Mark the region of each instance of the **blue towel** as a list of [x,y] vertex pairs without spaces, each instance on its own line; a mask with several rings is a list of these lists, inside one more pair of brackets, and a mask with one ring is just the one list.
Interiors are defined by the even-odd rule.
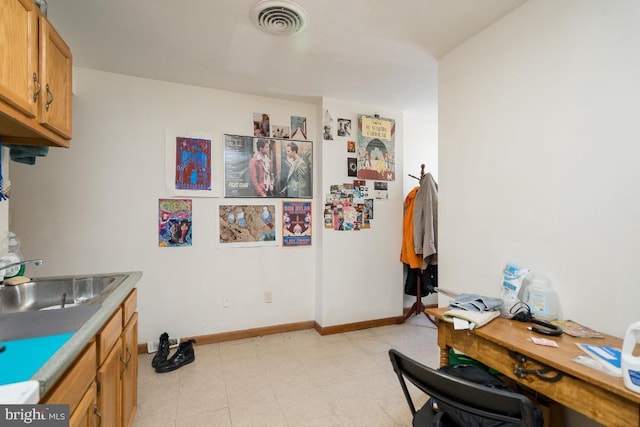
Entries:
[[13,145],[6,144],[4,145],[10,149],[10,157],[13,161],[29,165],[34,165],[36,161],[36,156],[44,157],[48,154],[49,148],[48,146]]
[[501,306],[503,302],[502,299],[489,297],[473,294],[460,294],[458,298],[453,301],[449,304],[449,308],[455,308],[478,312],[495,310]]

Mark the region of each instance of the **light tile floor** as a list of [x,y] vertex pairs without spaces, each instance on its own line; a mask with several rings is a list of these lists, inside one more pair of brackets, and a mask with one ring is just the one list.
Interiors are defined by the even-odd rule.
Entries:
[[[154,426],[277,427],[397,427],[411,425],[410,411],[388,357],[388,349],[394,348],[427,365],[438,367],[437,329],[423,315],[412,317],[402,325],[394,325],[324,336],[312,329],[206,345],[195,346],[196,361],[170,373],[156,374],[151,365],[152,354],[139,355],[139,383],[136,427]],[[421,406],[427,398],[418,391],[412,388],[416,404]]]

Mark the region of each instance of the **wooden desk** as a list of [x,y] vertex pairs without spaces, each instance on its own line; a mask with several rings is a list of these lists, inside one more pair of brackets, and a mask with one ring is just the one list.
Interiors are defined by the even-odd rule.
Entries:
[[[580,342],[622,347],[622,340],[608,335],[604,339],[594,338],[575,338],[565,334],[558,337],[550,337],[536,334],[526,329],[532,324],[498,318],[480,328],[470,331],[453,329],[453,324],[442,320],[442,315],[448,308],[430,308],[425,311],[438,319],[438,345],[440,349],[440,365],[449,364],[449,348],[454,348],[496,370],[519,383],[606,426],[640,426],[640,395],[631,391],[624,386],[622,378],[614,377],[571,361],[574,357],[585,354],[574,344]],[[517,362],[509,355],[508,350],[517,352],[530,360],[525,363],[525,369],[533,369],[539,366],[539,362],[563,373],[563,377],[557,382],[545,381],[530,373],[524,378],[520,378],[513,373]],[[559,348],[536,345],[530,340],[531,336],[548,338],[558,342]]]

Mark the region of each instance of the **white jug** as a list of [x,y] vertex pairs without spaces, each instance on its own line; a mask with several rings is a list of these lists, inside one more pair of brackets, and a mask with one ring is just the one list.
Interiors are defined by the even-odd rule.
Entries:
[[633,351],[640,339],[640,320],[628,326],[624,339],[621,357],[621,365],[624,383],[627,388],[637,393],[640,393],[640,356],[633,356]]

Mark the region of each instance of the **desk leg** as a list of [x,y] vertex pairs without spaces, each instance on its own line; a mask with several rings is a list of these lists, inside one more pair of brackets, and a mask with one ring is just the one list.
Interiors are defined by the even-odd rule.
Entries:
[[447,336],[449,333],[449,329],[446,324],[445,326],[443,321],[439,320],[437,323],[438,329],[438,346],[440,350],[440,355],[439,359],[440,367],[444,366],[449,364],[449,357],[450,347],[446,344],[447,340]]

